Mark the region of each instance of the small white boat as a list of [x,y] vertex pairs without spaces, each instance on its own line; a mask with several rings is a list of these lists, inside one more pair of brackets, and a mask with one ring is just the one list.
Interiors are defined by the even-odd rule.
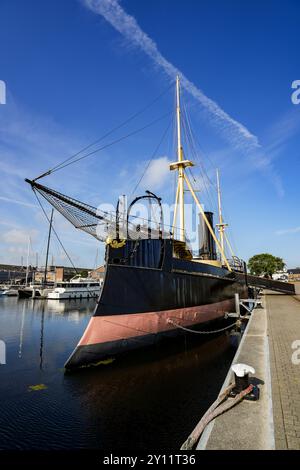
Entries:
[[77,276],[68,281],[60,282],[56,283],[55,287],[47,294],[47,299],[72,299],[93,298],[97,298],[100,294],[101,287],[99,282],[89,278],[84,278]]
[[49,287],[51,286],[46,287],[41,284],[31,284],[30,286],[19,289],[18,292],[19,298],[32,298],[34,299],[39,298],[37,299],[47,298],[47,294],[53,290],[53,286]]
[[18,296],[18,290],[16,289],[7,289],[0,292],[1,297],[2,296]]
[[37,299],[41,298],[42,299],[47,298],[49,292],[52,292],[53,288],[54,287],[33,286],[32,291],[32,297],[33,299]]

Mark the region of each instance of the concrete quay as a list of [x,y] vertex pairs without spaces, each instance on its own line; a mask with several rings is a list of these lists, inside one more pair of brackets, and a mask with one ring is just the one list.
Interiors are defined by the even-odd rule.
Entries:
[[[255,368],[255,376],[251,378],[251,382],[258,385],[260,389],[260,397],[258,401],[250,401],[244,400],[222,415],[218,417],[207,426],[201,437],[197,446],[197,450],[256,450],[289,449],[300,450],[300,292],[295,296],[286,295],[265,291],[262,300],[262,308],[257,308],[253,311],[232,364],[245,363]],[[233,373],[229,371],[221,390],[222,392],[233,380]]]

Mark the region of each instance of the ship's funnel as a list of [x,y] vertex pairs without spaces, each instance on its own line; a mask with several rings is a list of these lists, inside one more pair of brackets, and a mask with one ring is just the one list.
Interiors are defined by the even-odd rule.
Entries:
[[[217,259],[215,242],[210,232],[208,227],[200,213],[199,215],[199,255],[201,259],[208,260],[215,260]],[[213,218],[213,212],[205,212],[206,217],[210,225],[214,231]]]

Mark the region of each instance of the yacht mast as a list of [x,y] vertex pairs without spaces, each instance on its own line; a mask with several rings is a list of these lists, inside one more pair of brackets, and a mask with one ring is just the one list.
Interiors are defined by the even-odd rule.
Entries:
[[26,272],[25,285],[27,288],[28,284],[29,268],[29,262],[30,246],[30,237],[28,237],[27,255],[26,268]]
[[49,228],[47,245],[46,260],[45,264],[44,277],[44,285],[48,284],[47,283],[47,274],[48,264],[49,250],[50,242],[52,227],[53,219],[53,215],[54,209],[52,209],[51,214]]

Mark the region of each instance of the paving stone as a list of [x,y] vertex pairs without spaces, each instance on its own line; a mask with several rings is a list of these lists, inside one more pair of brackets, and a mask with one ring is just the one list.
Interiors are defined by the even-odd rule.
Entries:
[[270,358],[272,385],[273,413],[275,432],[275,443],[277,449],[289,448],[290,449],[300,449],[300,398],[300,365],[294,365],[292,362],[292,344],[295,339],[300,339],[300,303],[291,296],[275,295],[265,295],[265,304],[267,309],[270,352]]

